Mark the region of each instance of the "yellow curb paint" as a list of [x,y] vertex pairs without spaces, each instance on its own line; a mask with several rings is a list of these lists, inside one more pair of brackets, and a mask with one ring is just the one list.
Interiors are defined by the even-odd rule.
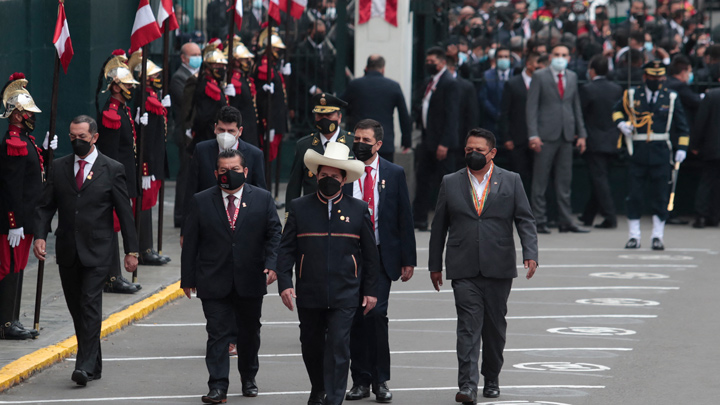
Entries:
[[[40,349],[17,360],[0,369],[0,393],[23,381],[35,373],[72,355],[77,351],[77,341],[75,335],[62,342]],[[174,300],[183,296],[183,292],[178,281],[155,294],[118,312],[111,315],[102,323],[101,338],[108,336],[135,321],[143,318],[155,310]]]

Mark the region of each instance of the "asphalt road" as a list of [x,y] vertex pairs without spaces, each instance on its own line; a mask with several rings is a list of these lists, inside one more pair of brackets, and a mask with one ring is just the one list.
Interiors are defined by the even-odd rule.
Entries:
[[[717,287],[720,283],[720,273],[715,266],[720,248],[720,231],[716,228],[702,230],[670,226],[666,230],[666,252],[654,252],[646,248],[636,251],[623,250],[627,229],[623,223],[618,230],[596,230],[586,235],[562,234],[540,235],[540,266],[534,279],[516,278],[509,302],[509,324],[504,367],[500,377],[501,397],[494,401],[480,399],[479,403],[498,404],[717,404],[720,393],[718,373],[720,361]],[[199,299],[182,299],[174,302],[145,319],[107,338],[102,344],[104,367],[103,378],[80,389],[70,379],[74,359],[65,360],[0,395],[0,404],[110,403],[115,404],[200,404],[200,397],[207,393],[207,373],[204,362],[206,333]],[[390,331],[394,404],[453,404],[456,390],[455,313],[449,281],[439,293],[432,290],[426,268],[429,233],[417,233],[419,266],[412,281],[394,284],[390,306]],[[305,404],[310,388],[300,353],[297,314],[284,308],[273,285],[264,304],[260,369],[257,380],[261,396],[247,399],[240,395],[239,373],[232,368],[229,403],[264,405]],[[650,220],[643,221],[644,246],[649,246]]]

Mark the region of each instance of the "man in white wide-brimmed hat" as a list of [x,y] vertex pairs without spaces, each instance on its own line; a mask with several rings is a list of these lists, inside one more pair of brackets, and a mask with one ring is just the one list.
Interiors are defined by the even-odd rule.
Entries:
[[[375,284],[379,268],[379,258],[367,202],[343,195],[342,186],[347,182],[352,182],[360,178],[364,171],[364,162],[349,159],[350,149],[342,143],[329,142],[323,155],[309,149],[304,156],[304,163],[318,180],[318,192],[292,200],[281,242],[277,270],[279,291],[284,304],[293,311],[293,297],[297,301],[303,357],[312,386],[308,404],[320,404],[333,405],[342,403],[347,383],[350,355],[350,333],[353,317],[363,292],[362,304],[367,314],[376,304]],[[292,273],[294,265],[295,269],[297,293],[293,286]]]

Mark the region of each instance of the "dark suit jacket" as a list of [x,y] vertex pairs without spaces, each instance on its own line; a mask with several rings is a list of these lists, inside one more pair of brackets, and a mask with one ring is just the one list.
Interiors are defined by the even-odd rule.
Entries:
[[464,149],[464,141],[467,134],[470,130],[479,126],[480,120],[480,108],[476,95],[477,93],[474,85],[470,81],[459,76],[455,78],[457,84],[459,97],[460,99],[458,117],[459,117],[458,132],[458,142],[456,146],[458,150]]
[[701,102],[690,139],[690,144],[689,149],[699,151],[700,158],[704,160],[720,160],[720,89],[712,89],[707,93],[705,98]]
[[553,76],[553,71],[548,67],[534,72],[528,94],[526,109],[526,114],[528,130],[528,137],[538,136],[544,141],[554,141],[562,138],[568,142],[573,142],[576,135],[581,138],[586,138],[587,136],[583,120],[577,83],[577,75],[570,70],[565,70],[567,84],[564,88],[564,98],[560,97],[558,86]]
[[360,302],[360,293],[361,283],[364,296],[376,296],[376,281],[379,270],[379,258],[367,203],[342,194],[333,203],[330,220],[328,217],[328,204],[317,192],[293,200],[282,236],[278,258],[278,288],[280,292],[293,287],[292,274],[295,266],[297,304],[298,308],[356,308]]
[[[184,101],[185,103],[184,92],[185,85],[188,79],[193,74],[182,64],[172,76],[170,83],[170,93],[172,106],[170,109],[174,123],[174,141],[180,146],[184,148],[186,141],[183,111]],[[190,103],[191,99],[186,101]]]
[[668,76],[664,86],[675,91],[678,95],[679,100],[683,106],[689,126],[692,128],[694,124],[695,117],[699,109],[701,100],[700,96],[689,87],[688,84],[672,76]]
[[613,153],[617,151],[617,144],[619,133],[617,127],[612,118],[613,108],[616,102],[622,98],[622,88],[617,84],[601,77],[584,84],[580,89],[580,95],[581,103],[587,134],[587,152]]
[[526,107],[527,97],[527,88],[521,73],[510,78],[505,85],[503,90],[501,111],[498,126],[498,136],[497,143],[502,144],[508,141],[513,141],[516,147],[520,147],[527,146],[528,139],[527,132]]
[[[425,143],[428,150],[435,150],[439,144],[449,148],[453,148],[457,146],[459,100],[459,93],[457,83],[449,71],[445,71],[440,77],[431,96],[427,116],[427,127],[423,129],[422,138],[422,142]],[[418,127],[422,128],[422,100],[431,78],[428,78],[416,93],[417,97],[414,105]]]
[[[416,243],[415,239],[412,212],[407,185],[403,168],[378,156],[379,160],[379,170],[376,188],[379,192],[378,217],[382,264],[387,275],[393,280],[397,280],[401,275],[401,267],[406,266],[416,266],[417,261],[416,252]],[[352,197],[354,183],[347,183],[343,189],[344,194]]]
[[445,176],[442,182],[432,225],[429,248],[429,271],[434,272],[443,271],[443,252],[447,236],[447,251],[445,262],[448,279],[473,278],[480,274],[489,278],[517,278],[515,245],[513,235],[513,224],[520,237],[523,261],[530,259],[538,261],[538,250],[535,220],[524,190],[520,175],[495,166],[494,171],[489,181],[490,190],[482,213],[479,217],[472,200],[471,185],[466,168]]
[[[483,128],[487,129],[494,133],[497,133],[497,123],[500,117],[502,99],[505,82],[500,80],[498,71],[495,69],[490,69],[484,73],[484,83],[478,95],[479,102],[483,109],[483,117],[482,124]],[[512,78],[512,68],[507,72]]]
[[224,205],[222,191],[217,186],[195,194],[189,205],[189,213],[184,225],[184,239],[181,257],[181,288],[197,288],[198,298],[220,299],[228,296],[234,289],[240,297],[258,297],[267,294],[265,269],[275,270],[277,266],[277,251],[282,229],[272,196],[268,191],[246,184],[243,191],[234,232],[230,226],[227,212]]
[[398,83],[383,76],[379,71],[367,71],[363,77],[353,80],[349,83],[345,92],[340,98],[348,103],[347,111],[348,121],[348,128],[353,129],[360,120],[368,118],[376,120],[382,125],[384,133],[384,140],[380,153],[394,153],[394,127],[393,112],[397,109],[402,136],[401,145],[405,147],[412,147],[412,125],[403,93]]
[[117,245],[113,244],[113,210],[116,214],[120,223],[125,254],[138,251],[138,243],[133,214],[125,183],[125,169],[122,164],[99,153],[88,177],[84,182],[81,189],[77,189],[74,171],[74,155],[68,155],[55,160],[40,203],[36,211],[36,229],[35,238],[45,240],[51,229],[51,222],[56,210],[58,214],[58,225],[56,231],[56,257],[59,266],[73,266],[76,254],[83,266],[90,267],[111,266],[112,251],[117,249]]

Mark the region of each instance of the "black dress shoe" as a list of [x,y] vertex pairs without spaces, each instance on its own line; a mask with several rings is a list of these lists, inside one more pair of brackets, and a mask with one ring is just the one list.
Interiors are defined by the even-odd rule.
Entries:
[[456,393],[455,401],[463,404],[464,405],[476,405],[477,396],[476,392],[468,388],[464,388]]
[[701,229],[706,227],[706,219],[703,217],[697,217],[693,223],[692,226],[694,228]]
[[248,397],[256,397],[258,394],[258,388],[256,384],[254,379],[249,379],[242,382],[242,392],[243,396]]
[[144,252],[142,252],[139,258],[139,263],[143,265],[160,266],[168,263],[172,260],[167,256],[159,255],[157,251],[149,249]]
[[499,397],[500,393],[499,385],[497,380],[485,380],[485,384],[483,390],[483,397],[490,398],[495,398]]
[[569,233],[567,232],[576,233],[589,233],[590,231],[591,230],[584,229],[574,225],[560,225],[559,228],[559,232],[562,233]]
[[657,238],[652,238],[652,250],[657,250],[659,251],[664,250],[664,245],[661,239]]
[[392,402],[392,394],[387,386],[386,381],[373,386],[373,392],[376,397],[376,402],[381,403],[388,403]]
[[369,386],[359,385],[353,385],[351,389],[346,393],[345,399],[349,401],[358,400],[369,397],[370,393],[370,389]]
[[211,389],[209,393],[201,398],[202,402],[207,404],[211,404],[226,403],[227,401],[227,395],[226,391],[220,389],[214,388],[216,389]]
[[689,221],[688,220],[684,220],[678,217],[674,218],[670,218],[666,220],[666,224],[673,225],[685,225],[689,224]]
[[638,239],[634,238],[630,238],[626,244],[625,247],[625,249],[639,249],[640,247],[640,242]]
[[9,340],[23,340],[30,339],[33,337],[30,332],[19,326],[16,322],[8,322],[0,327],[0,339]]
[[551,234],[551,232],[547,224],[543,223],[541,224],[537,224],[537,233],[540,234]]
[[584,226],[588,227],[593,226],[594,220],[595,219],[588,219],[583,216],[583,215],[579,215],[581,216],[578,216],[578,219],[583,225]]
[[552,220],[547,222],[547,226],[550,228],[558,228],[559,226],[557,222],[558,221],[552,221]]
[[414,228],[420,230],[418,231],[423,231],[423,232],[428,230],[428,221],[415,221],[414,226]]
[[139,291],[139,289],[136,284],[131,283],[123,277],[119,276],[120,277],[111,277],[109,281],[105,285],[103,291],[110,293],[133,294]]
[[16,320],[12,322],[17,325],[20,328],[25,330],[30,333],[31,336],[34,340],[38,335],[39,337],[39,333],[37,330],[33,329],[26,328],[23,324]]
[[618,223],[607,220],[604,220],[603,222],[594,226],[594,228],[601,229],[613,229],[617,228],[617,224]]
[[324,391],[320,391],[318,392],[311,392],[310,396],[308,400],[307,405],[324,405],[325,396],[325,392]]
[[76,384],[82,386],[86,386],[88,381],[90,380],[89,376],[88,375],[84,370],[77,369],[73,371],[71,378]]

